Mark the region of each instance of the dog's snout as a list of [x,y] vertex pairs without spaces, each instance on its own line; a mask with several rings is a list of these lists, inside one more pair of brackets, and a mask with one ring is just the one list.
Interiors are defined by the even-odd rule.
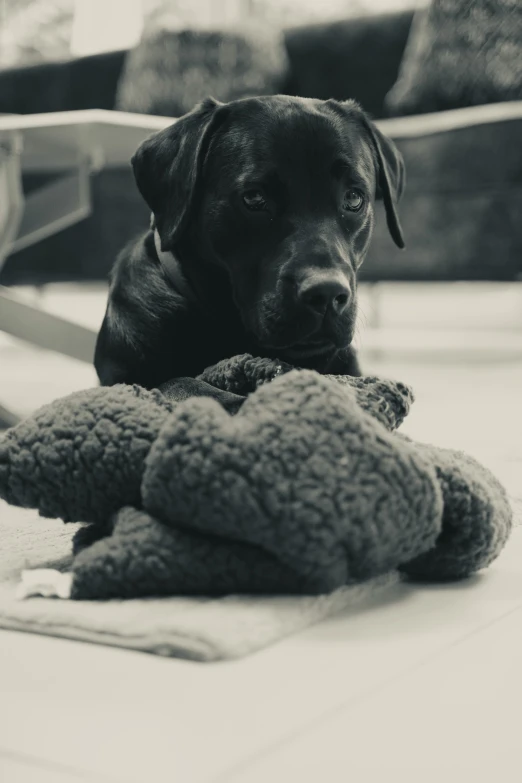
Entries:
[[348,282],[344,280],[342,276],[326,275],[319,276],[315,275],[304,280],[298,288],[298,300],[309,309],[323,316],[330,307],[339,316],[347,307],[351,299],[351,291]]

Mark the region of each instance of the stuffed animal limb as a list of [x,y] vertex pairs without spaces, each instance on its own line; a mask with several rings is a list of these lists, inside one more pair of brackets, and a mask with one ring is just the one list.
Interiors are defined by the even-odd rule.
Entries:
[[113,387],[101,387],[74,393],[45,406],[0,437],[0,497],[14,505],[38,509],[41,516],[69,521],[93,522],[105,527],[110,516],[124,505],[139,505],[141,501],[141,482],[145,457],[172,409],[171,405],[159,391],[147,391],[137,386],[118,385]]
[[254,593],[299,593],[308,592],[305,577],[280,563],[274,555],[245,542],[228,540],[219,535],[211,536],[163,524],[145,512],[127,506],[116,515],[113,534],[83,550],[74,560],[71,597],[81,599],[101,599],[180,595],[201,595],[216,596],[235,592]]
[[[347,387],[354,389],[359,405],[381,421],[388,429],[397,429],[405,418],[414,400],[411,388],[401,383],[372,376],[361,377],[326,375],[325,377]],[[198,378],[215,387],[237,395],[248,395],[255,391],[262,385],[293,370],[298,369],[282,361],[264,358],[255,358],[249,354],[243,354],[222,361],[208,368]]]
[[512,510],[505,490],[493,474],[476,460],[463,452],[436,447],[430,444],[412,443],[417,453],[434,466],[443,498],[443,511],[441,532],[433,548],[401,566],[401,570],[413,579],[431,581],[445,581],[466,578],[475,572],[488,566],[500,553],[507,541],[512,527]]
[[289,568],[303,575],[322,590],[375,576],[432,547],[440,530],[441,496],[433,469],[405,442],[398,441],[358,405],[354,389],[337,385],[311,371],[294,371],[256,390],[233,419],[212,399],[191,400],[168,419],[148,456],[142,487],[144,508],[166,524],[246,542],[271,552]]

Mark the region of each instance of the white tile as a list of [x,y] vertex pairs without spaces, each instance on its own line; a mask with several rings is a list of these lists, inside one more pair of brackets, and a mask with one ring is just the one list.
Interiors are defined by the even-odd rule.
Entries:
[[361,703],[390,683],[522,605],[522,530],[518,529],[509,548],[486,574],[466,582],[442,587],[399,586],[371,607],[346,612],[250,658],[222,664],[198,664],[152,657],[141,654],[14,633],[0,633],[0,691],[3,695],[0,734],[3,747],[17,753],[27,752],[50,763],[79,767],[94,775],[121,775],[129,783],[168,776],[175,780],[206,782],[233,780],[232,773],[268,756],[268,752],[354,701]]
[[[343,782],[350,778],[360,783],[387,781],[435,783],[460,781],[518,783],[522,778],[522,762],[520,750],[520,705],[522,701],[522,575],[520,571],[521,539],[513,550],[509,567],[504,561],[504,578],[490,584],[490,598],[499,597],[499,607],[508,593],[518,597],[518,606],[504,607],[496,616],[489,616],[485,606],[483,623],[475,629],[462,627],[462,636],[434,653],[418,660],[410,671],[396,677],[384,688],[376,688],[365,698],[355,697],[291,741],[264,753],[263,757],[228,772],[226,777],[215,779],[229,783],[264,783],[268,780],[297,780],[301,783],[315,783],[320,779]],[[475,597],[479,612],[483,596],[478,592]],[[388,646],[383,644],[382,655],[388,656]],[[441,641],[447,631],[441,627]]]
[[108,783],[104,779],[87,775],[81,770],[58,767],[41,763],[38,759],[14,758],[3,755],[0,749],[0,782],[5,783]]

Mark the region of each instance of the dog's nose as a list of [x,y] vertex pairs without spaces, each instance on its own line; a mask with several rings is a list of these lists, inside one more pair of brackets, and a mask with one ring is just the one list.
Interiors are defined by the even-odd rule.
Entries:
[[351,298],[351,291],[347,283],[342,281],[341,277],[333,276],[314,276],[304,280],[298,290],[298,300],[308,308],[321,315],[324,315],[329,307],[333,310],[335,314],[340,315],[348,305]]

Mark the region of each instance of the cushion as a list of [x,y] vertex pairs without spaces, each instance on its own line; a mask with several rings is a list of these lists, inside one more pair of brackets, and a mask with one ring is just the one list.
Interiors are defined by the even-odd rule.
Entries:
[[196,103],[210,95],[218,100],[227,101],[253,95],[278,92],[286,71],[286,51],[281,33],[262,26],[256,29],[245,26],[221,29],[187,28],[179,30],[156,26],[146,30],[139,45],[128,55],[117,92],[116,108],[120,110],[167,116],[180,116],[192,109]]
[[389,115],[417,114],[491,103],[522,99],[522,3],[518,0],[431,0],[430,7],[418,11],[414,19],[397,80],[386,99]]
[[0,69],[22,65],[26,65],[55,60],[61,60],[69,57],[73,23],[74,5],[68,0],[5,0],[0,6],[1,43],[0,48]]

